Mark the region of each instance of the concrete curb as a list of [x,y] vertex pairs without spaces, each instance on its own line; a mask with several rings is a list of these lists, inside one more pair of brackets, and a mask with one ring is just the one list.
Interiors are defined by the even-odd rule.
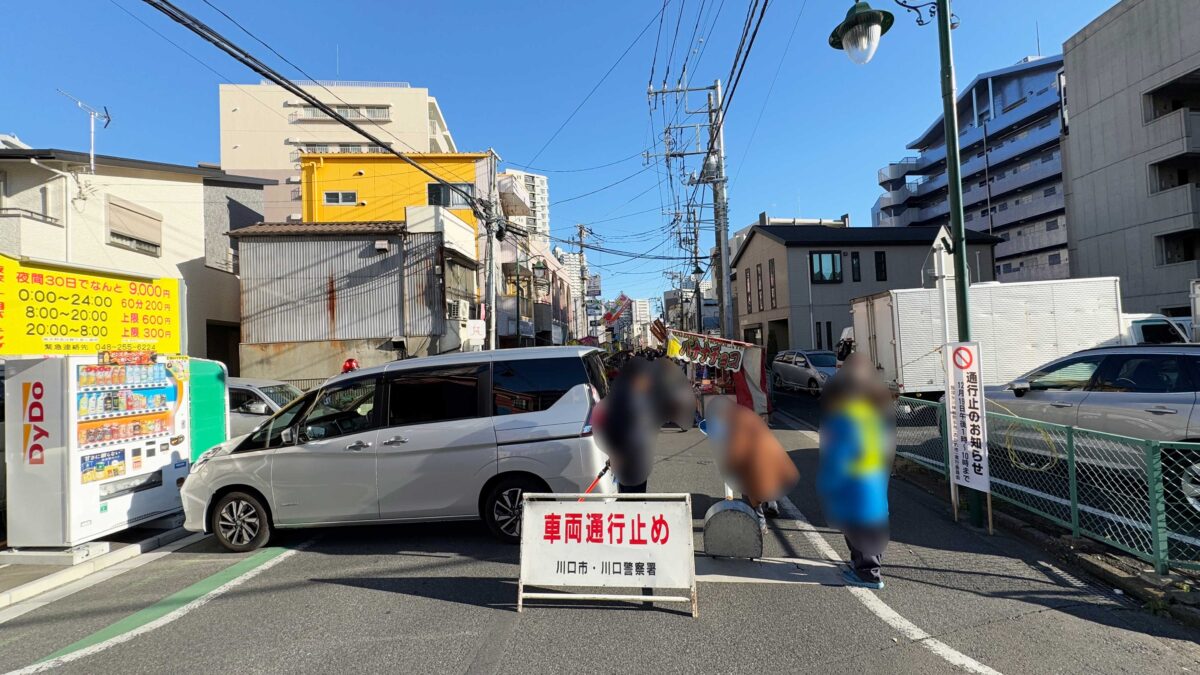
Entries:
[[78,564],[0,593],[0,610],[75,581],[186,537],[191,533],[178,527],[85,561]]
[[[995,526],[1041,549],[1054,554],[1107,585],[1139,601],[1150,611],[1164,611],[1177,620],[1193,628],[1200,628],[1200,609],[1188,605],[1170,601],[1165,592],[1136,575],[1104,561],[1100,556],[1082,551],[1045,531],[1035,524],[1001,511],[993,511]],[[931,489],[926,480],[916,479],[911,471],[901,471],[893,475],[935,496],[944,497],[943,491]],[[901,458],[897,459],[907,464],[917,465]]]

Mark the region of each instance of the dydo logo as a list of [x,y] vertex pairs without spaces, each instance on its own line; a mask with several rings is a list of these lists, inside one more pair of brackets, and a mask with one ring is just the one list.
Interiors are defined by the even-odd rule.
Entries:
[[39,381],[23,383],[22,388],[23,445],[26,463],[32,465],[39,465],[44,464],[45,454],[45,446],[44,442],[50,435],[46,428],[41,425],[45,422],[45,414],[42,400],[45,392],[43,383]]

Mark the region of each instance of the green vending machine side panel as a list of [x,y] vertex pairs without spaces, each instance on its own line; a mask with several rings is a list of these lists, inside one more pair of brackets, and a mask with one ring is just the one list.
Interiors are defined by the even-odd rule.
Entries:
[[219,362],[204,359],[192,358],[190,370],[190,407],[192,428],[190,461],[194,462],[203,452],[228,439],[228,377],[225,365]]

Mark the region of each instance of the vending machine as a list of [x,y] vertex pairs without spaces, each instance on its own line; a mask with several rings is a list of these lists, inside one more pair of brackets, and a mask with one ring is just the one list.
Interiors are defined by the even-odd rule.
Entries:
[[71,547],[180,510],[179,479],[187,476],[190,454],[189,360],[185,357],[162,357],[144,351],[116,354],[10,359],[5,364],[6,394],[7,536],[10,547]]

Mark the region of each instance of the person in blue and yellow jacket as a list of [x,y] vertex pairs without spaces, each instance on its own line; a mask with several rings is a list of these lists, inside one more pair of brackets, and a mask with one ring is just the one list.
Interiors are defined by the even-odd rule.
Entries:
[[882,590],[881,561],[889,539],[888,484],[894,441],[892,417],[892,396],[865,355],[856,353],[849,356],[840,370],[826,385],[822,394],[822,418],[820,428],[820,463],[817,486],[827,520],[842,530],[851,555],[851,568],[843,572],[843,579],[850,585]]

